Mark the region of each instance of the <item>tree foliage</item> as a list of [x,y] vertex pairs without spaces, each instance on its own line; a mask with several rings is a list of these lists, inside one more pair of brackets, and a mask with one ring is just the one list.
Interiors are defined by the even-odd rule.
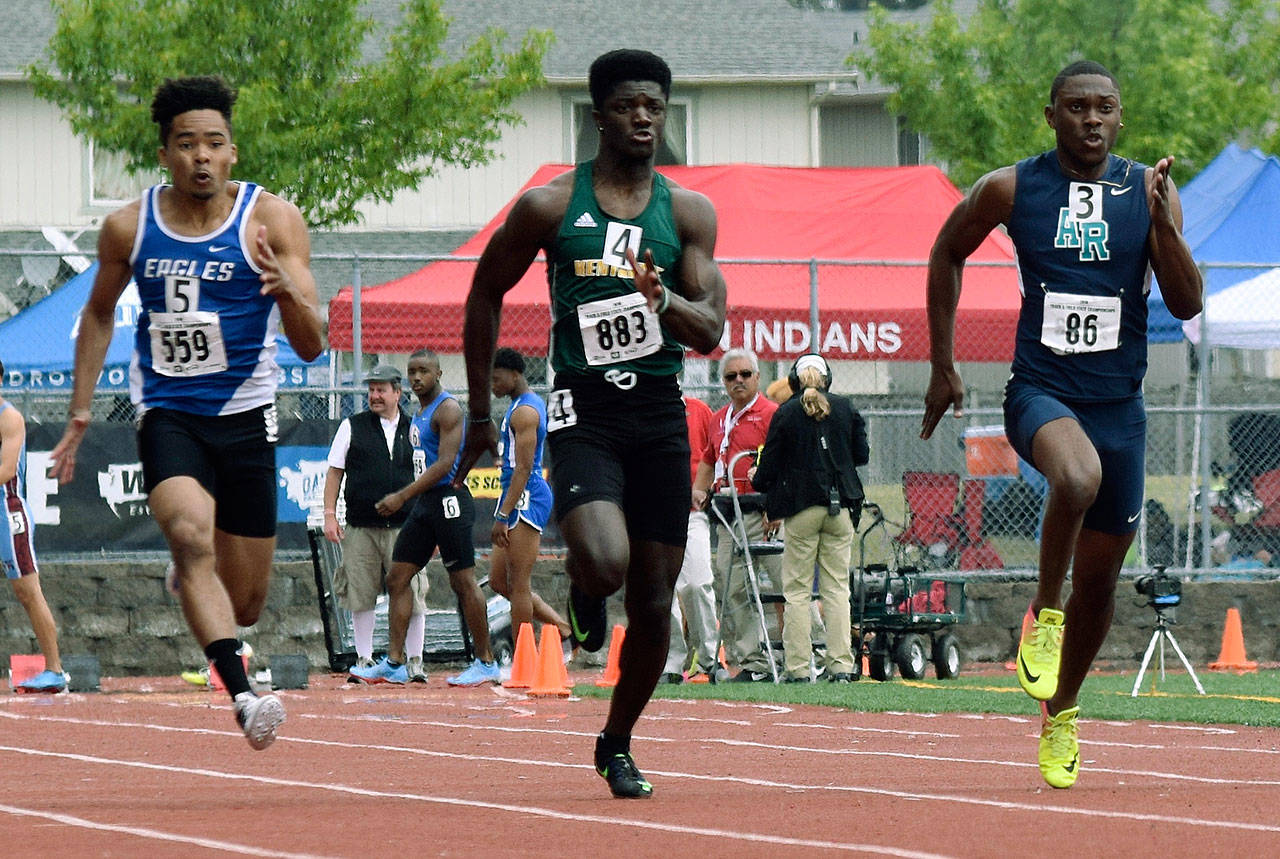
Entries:
[[[389,201],[399,189],[413,188],[444,165],[470,166],[490,161],[502,127],[521,121],[512,100],[542,82],[541,63],[552,35],[532,30],[509,52],[505,33],[492,29],[449,58],[442,50],[449,26],[438,0],[406,0],[397,26],[388,30],[361,13],[359,0],[53,0],[58,20],[48,59],[28,69],[37,94],[62,108],[74,130],[103,149],[124,154],[131,173],[154,168],[159,141],[148,111],[154,89],[168,77],[219,73],[239,91],[232,127],[240,156],[235,174],[249,177],[296,203],[313,226],[331,226],[358,222],[357,204],[366,199]],[[385,55],[373,62],[362,59],[362,47],[370,38],[385,46]]]
[[932,21],[924,25],[894,22],[882,11],[874,12],[869,34],[870,53],[858,64],[896,90],[888,106],[928,139],[936,157],[947,164],[952,180],[966,187],[987,171],[1055,145],[1042,113],[1054,75],[1073,60],[1090,59],[1105,65],[1119,80],[1126,127],[1117,144],[1117,152],[1150,164],[1170,153],[1176,157],[1174,177],[1184,183],[1233,140],[1275,152],[1280,146],[1280,90],[1280,9],[1274,0],[1109,0],[1103,3],[1063,3],[1058,0],[978,0],[975,15],[962,25],[948,0],[939,0]]

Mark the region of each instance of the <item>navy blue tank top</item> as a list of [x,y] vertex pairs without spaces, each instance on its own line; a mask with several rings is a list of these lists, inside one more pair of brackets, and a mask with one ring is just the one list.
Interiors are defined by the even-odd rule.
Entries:
[[1017,162],[1013,209],[1006,228],[1015,246],[1022,298],[1011,381],[1027,381],[1065,400],[1120,401],[1139,394],[1147,366],[1148,239],[1150,219],[1144,184],[1145,165],[1111,154],[1105,176],[1095,181],[1080,181],[1063,174],[1054,150]]

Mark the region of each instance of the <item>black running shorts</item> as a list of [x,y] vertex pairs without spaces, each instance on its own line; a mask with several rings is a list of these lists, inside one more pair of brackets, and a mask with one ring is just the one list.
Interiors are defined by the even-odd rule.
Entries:
[[426,566],[438,547],[444,568],[450,573],[475,567],[473,531],[475,520],[475,504],[467,487],[454,488],[446,485],[433,487],[414,500],[412,509],[396,540],[392,555],[394,563],[409,563],[419,568]]
[[276,532],[277,500],[275,444],[278,435],[275,405],[269,405],[230,415],[206,416],[163,408],[149,408],[141,418],[138,431],[138,450],[143,473],[144,489],[149,493],[165,479],[180,476],[193,477],[215,500],[215,527],[229,534],[248,537],[273,537]]
[[561,518],[582,503],[603,500],[617,504],[624,513],[630,538],[684,547],[686,542],[691,489],[688,433],[680,387],[675,377],[652,377],[629,373],[616,375],[617,382],[598,377],[558,375],[549,399],[547,440],[556,513]]

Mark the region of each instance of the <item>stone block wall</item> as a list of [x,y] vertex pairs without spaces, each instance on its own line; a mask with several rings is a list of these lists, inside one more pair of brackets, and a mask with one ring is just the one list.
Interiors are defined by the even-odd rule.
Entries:
[[[41,584],[59,627],[62,653],[97,655],[103,676],[174,674],[204,664],[204,658],[187,629],[176,599],[164,591],[164,562],[111,561],[43,564]],[[1227,607],[1240,609],[1248,658],[1261,662],[1280,661],[1280,581],[1239,581],[1185,583],[1173,634],[1197,670],[1218,657]],[[256,627],[243,633],[260,656],[303,652],[314,670],[327,670],[328,661],[311,561],[290,561],[276,564],[267,604]],[[1023,614],[1035,590],[1032,581],[1001,582],[982,580],[968,583],[966,620],[952,628],[959,639],[966,662],[1004,662],[1012,657]],[[1117,589],[1115,623],[1098,659],[1120,667],[1138,664],[1152,633],[1156,615],[1126,578]],[[0,588],[0,666],[7,668],[9,654],[38,652],[26,615],[9,588]],[[560,559],[542,559],[534,570],[534,588],[562,613],[568,586]],[[429,568],[432,605],[452,608],[455,604],[444,570],[434,561]],[[611,623],[626,623],[620,597],[609,601]],[[480,559],[476,573],[487,575],[487,559]],[[1168,651],[1165,664],[1176,666],[1176,655]]]

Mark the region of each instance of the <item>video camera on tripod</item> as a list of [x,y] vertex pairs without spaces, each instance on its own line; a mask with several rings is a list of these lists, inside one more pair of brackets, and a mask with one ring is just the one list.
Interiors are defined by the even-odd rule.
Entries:
[[1174,607],[1180,604],[1181,600],[1182,586],[1181,580],[1177,577],[1166,573],[1164,565],[1154,565],[1154,573],[1138,576],[1134,581],[1134,586],[1136,591],[1147,598],[1147,604],[1157,610]]

